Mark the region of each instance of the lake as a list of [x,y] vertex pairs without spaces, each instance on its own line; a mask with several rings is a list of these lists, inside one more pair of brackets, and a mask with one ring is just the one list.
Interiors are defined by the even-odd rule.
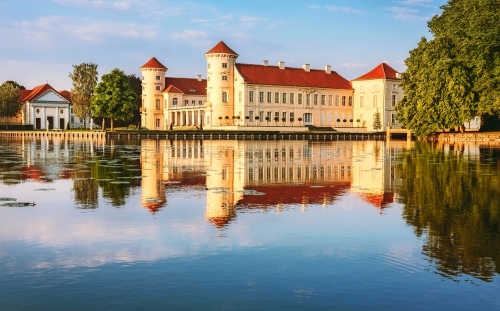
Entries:
[[72,140],[41,138],[0,139],[0,310],[379,310],[500,309],[500,145],[455,144],[399,141],[337,141],[333,142],[204,140]]

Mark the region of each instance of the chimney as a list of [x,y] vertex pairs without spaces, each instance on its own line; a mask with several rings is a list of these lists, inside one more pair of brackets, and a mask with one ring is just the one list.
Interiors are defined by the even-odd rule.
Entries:
[[281,69],[285,69],[285,63],[286,62],[280,61],[278,63],[279,68]]
[[310,72],[310,64],[305,64],[304,63],[303,68],[306,72]]
[[202,81],[202,75],[197,75],[197,79],[198,81]]
[[325,71],[327,74],[331,74],[331,66],[330,65],[326,65],[325,67]]
[[268,66],[268,60],[264,60],[263,63],[264,66]]

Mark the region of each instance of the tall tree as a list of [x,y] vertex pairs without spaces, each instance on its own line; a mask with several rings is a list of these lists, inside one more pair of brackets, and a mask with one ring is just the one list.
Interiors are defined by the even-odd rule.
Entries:
[[443,8],[442,14],[433,18],[428,24],[433,40],[422,39],[406,60],[407,69],[403,76],[401,85],[405,92],[405,98],[396,106],[398,120],[405,127],[414,131],[417,136],[428,136],[441,129],[461,126],[476,116],[500,112],[500,22],[500,2],[496,0],[450,0]]
[[14,81],[10,80],[9,80],[4,83],[10,84],[19,89],[20,90],[25,90],[27,89],[23,86]]
[[134,111],[134,115],[131,121],[134,125],[136,125],[140,123],[141,119],[140,110],[142,103],[141,104],[142,90],[142,80],[134,74],[129,74],[128,77],[132,88],[137,95],[137,98],[135,102],[136,108]]
[[72,80],[71,98],[75,115],[84,120],[84,127],[86,127],[87,118],[91,117],[90,110],[90,105],[94,90],[97,84],[98,79],[97,64],[89,63],[82,63],[79,65],[73,65],[73,72],[68,75]]
[[7,130],[9,125],[9,119],[18,116],[21,111],[23,104],[19,99],[20,95],[18,87],[8,81],[0,85],[0,118],[5,118],[6,120]]
[[134,111],[136,108],[135,103],[137,99],[137,95],[131,87],[129,79],[122,70],[115,68],[108,74],[102,75],[102,80],[95,89],[95,95],[91,101],[91,111],[93,115],[100,117],[110,118],[111,128],[112,132],[114,129],[114,120],[130,120],[133,116]]

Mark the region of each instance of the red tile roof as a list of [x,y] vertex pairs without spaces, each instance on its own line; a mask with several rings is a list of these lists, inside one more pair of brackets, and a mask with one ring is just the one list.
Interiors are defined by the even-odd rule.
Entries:
[[20,94],[19,99],[21,102],[28,101],[35,99],[41,96],[51,90],[60,95],[65,99],[71,102],[71,94],[70,92],[65,90],[57,91],[51,86],[48,84],[45,84],[37,86],[31,90],[19,90]]
[[230,48],[222,41],[219,42],[219,43],[210,50],[204,54],[228,54],[239,55]]
[[203,80],[199,81],[195,78],[181,78],[165,77],[165,83],[166,87],[164,91],[165,92],[183,93],[189,95],[206,95],[207,80]]
[[151,68],[164,69],[168,69],[154,57],[152,57],[149,61],[142,66],[141,65],[140,69],[145,68]]
[[372,194],[366,193],[360,194],[361,198],[375,207],[381,209],[385,208],[389,204],[394,202],[394,193],[389,192],[385,192],[382,194]]
[[401,79],[397,77],[397,71],[385,63],[382,63],[376,67],[369,72],[353,80],[353,81],[364,80],[382,79],[386,79],[401,80]]
[[277,66],[269,66],[249,64],[235,64],[238,71],[243,77],[246,83],[251,84],[278,85],[320,88],[343,89],[353,90],[350,82],[334,71],[331,71],[331,74],[327,74],[324,70],[317,70],[311,69],[310,72],[306,72],[303,68],[289,68],[281,69]]

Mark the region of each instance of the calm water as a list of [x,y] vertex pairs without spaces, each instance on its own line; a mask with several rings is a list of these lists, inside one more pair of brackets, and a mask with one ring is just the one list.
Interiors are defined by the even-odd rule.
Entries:
[[387,310],[491,310],[500,308],[500,194],[499,169],[500,147],[469,144],[435,145],[418,142],[377,142],[373,141],[316,143],[297,141],[165,141],[145,140],[138,142],[87,140],[5,140],[0,141],[0,310]]

